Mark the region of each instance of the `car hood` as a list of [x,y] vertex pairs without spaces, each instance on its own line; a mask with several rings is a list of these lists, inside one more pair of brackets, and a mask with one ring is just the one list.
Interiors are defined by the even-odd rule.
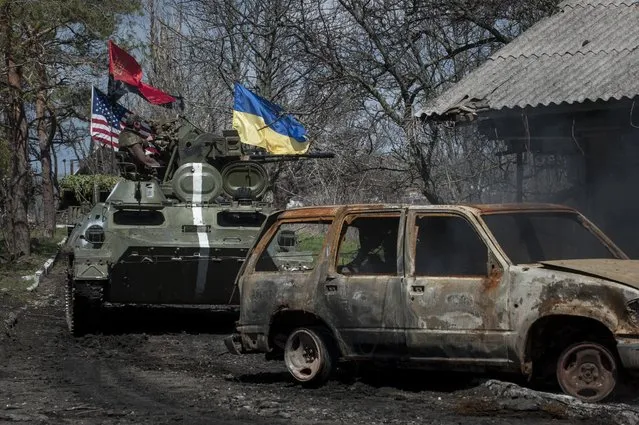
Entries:
[[578,260],[565,260],[545,261],[540,263],[546,268],[582,274],[605,279],[627,285],[639,289],[639,260],[603,259],[582,259]]

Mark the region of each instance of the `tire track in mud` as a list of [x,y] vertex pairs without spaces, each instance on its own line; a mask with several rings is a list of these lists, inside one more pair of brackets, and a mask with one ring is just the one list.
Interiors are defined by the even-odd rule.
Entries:
[[[145,364],[144,355],[139,349],[149,338],[143,335],[116,335],[94,336],[75,340],[67,334],[61,303],[61,292],[54,286],[48,288],[49,294],[43,294],[38,304],[30,305],[19,321],[14,334],[2,339],[0,378],[5,385],[0,385],[0,401],[6,402],[0,405],[0,420],[36,422],[42,421],[71,422],[81,419],[90,423],[96,418],[105,423],[118,422],[125,418],[137,423],[162,423],[185,419],[190,423],[211,423],[212,418],[218,423],[238,424],[249,422],[236,418],[227,421],[212,408],[196,409],[182,397],[176,397],[175,385],[159,386],[152,380],[145,380],[131,358],[141,357],[137,363]],[[3,410],[13,412],[2,414]],[[163,362],[149,362],[159,364]]]

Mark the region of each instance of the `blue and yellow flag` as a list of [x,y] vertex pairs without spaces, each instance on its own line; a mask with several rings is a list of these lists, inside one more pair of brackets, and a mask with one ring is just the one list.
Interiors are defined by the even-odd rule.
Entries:
[[239,83],[235,83],[234,93],[233,126],[238,132],[242,142],[261,147],[274,154],[302,154],[307,151],[309,145],[304,127],[291,115],[283,111],[280,107],[250,91]]

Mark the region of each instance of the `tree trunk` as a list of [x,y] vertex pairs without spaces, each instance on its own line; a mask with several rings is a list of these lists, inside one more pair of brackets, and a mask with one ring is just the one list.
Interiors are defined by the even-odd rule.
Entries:
[[30,235],[28,223],[28,207],[29,203],[28,192],[30,181],[28,154],[28,128],[22,96],[22,72],[14,59],[11,20],[11,2],[7,1],[2,8],[0,20],[0,31],[5,35],[4,56],[7,71],[8,95],[8,106],[7,115],[8,121],[7,138],[9,143],[10,157],[10,163],[8,175],[7,200],[8,230],[7,235],[11,239],[7,245],[10,257],[15,258],[21,255],[30,255]]
[[44,68],[40,66],[38,71],[41,83],[41,87],[38,91],[36,101],[36,115],[41,167],[42,191],[43,228],[45,237],[53,237],[55,229],[55,208],[54,191],[51,166],[51,150],[53,135],[55,131],[55,126],[51,124],[51,129],[47,130],[46,115],[46,72]]

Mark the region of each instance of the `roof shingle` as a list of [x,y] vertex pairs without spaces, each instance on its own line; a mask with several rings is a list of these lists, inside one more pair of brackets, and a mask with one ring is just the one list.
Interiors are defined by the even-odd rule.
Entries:
[[509,108],[590,101],[629,98],[639,95],[639,3],[635,0],[568,0],[561,3],[557,13],[540,21],[513,41],[496,52],[483,64],[441,95],[430,102],[419,112],[417,116],[440,117],[457,108],[467,106],[475,108],[477,104],[468,104],[471,100],[490,110]]

